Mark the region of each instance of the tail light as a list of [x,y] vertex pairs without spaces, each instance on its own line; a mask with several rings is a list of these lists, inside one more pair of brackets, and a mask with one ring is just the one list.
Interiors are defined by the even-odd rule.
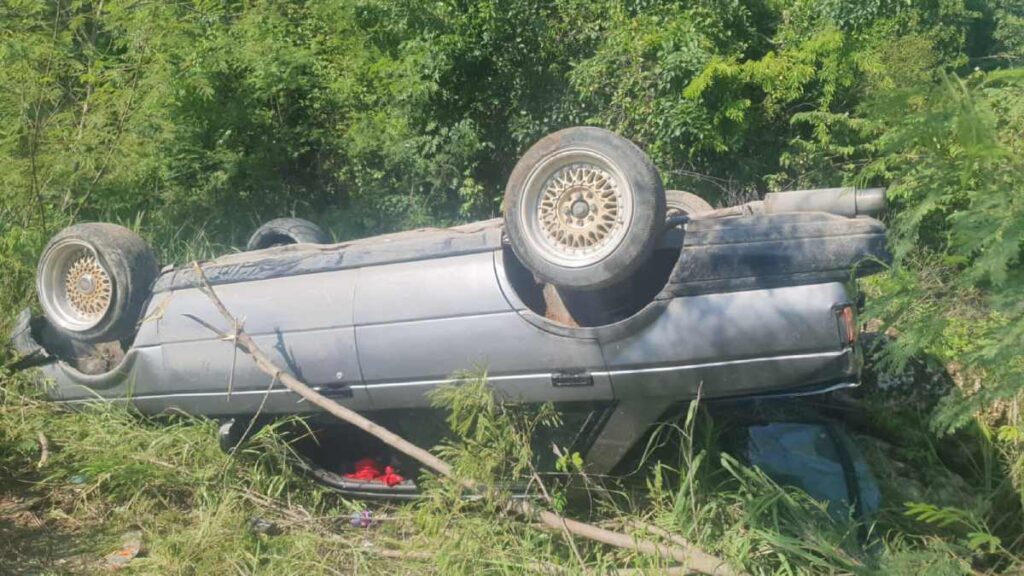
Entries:
[[854,346],[856,342],[858,333],[853,304],[844,304],[835,308],[840,339],[845,346]]

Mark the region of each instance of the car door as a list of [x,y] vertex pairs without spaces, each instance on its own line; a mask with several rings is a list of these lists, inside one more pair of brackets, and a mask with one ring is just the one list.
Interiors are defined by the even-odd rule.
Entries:
[[[246,332],[275,363],[315,389],[350,408],[359,410],[372,408],[364,390],[356,352],[351,310],[357,269],[350,269],[216,285],[215,290],[232,314],[242,320]],[[249,413],[261,410],[266,413],[291,413],[316,409],[277,382],[271,388],[270,377],[261,371],[247,354],[235,351],[233,344],[214,335],[206,324],[229,330],[207,296],[193,287],[155,294],[134,347],[145,351],[158,346],[162,357],[158,378],[138,378],[131,393],[137,405],[155,408],[176,407],[193,413],[216,414]]]
[[466,254],[361,268],[357,282],[354,307],[357,349],[365,383],[375,409],[423,407],[431,405],[427,393],[462,371],[485,371],[492,386],[513,399],[529,402],[611,399],[611,389],[600,348],[595,339],[567,337],[544,331],[524,320],[504,296],[496,278],[493,250]]
[[600,336],[603,349],[617,399],[719,397],[748,395],[842,380],[855,376],[854,351],[842,341],[837,309],[850,301],[841,283],[828,283],[766,289],[704,294],[669,299],[658,317],[640,330],[624,335]]

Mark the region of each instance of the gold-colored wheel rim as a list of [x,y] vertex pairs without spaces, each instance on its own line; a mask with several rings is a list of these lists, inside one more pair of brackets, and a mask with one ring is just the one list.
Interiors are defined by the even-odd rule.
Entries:
[[41,260],[37,277],[37,289],[41,305],[48,319],[59,328],[73,332],[86,332],[101,324],[110,313],[114,305],[117,287],[115,278],[106,267],[91,244],[76,238],[67,238],[59,241],[46,250]]
[[65,290],[70,307],[85,319],[99,319],[108,311],[112,296],[112,284],[109,276],[94,256],[90,254],[81,257],[72,263],[65,276]]
[[622,196],[615,178],[600,167],[586,163],[575,163],[561,168],[547,180],[538,207],[538,217],[546,239],[566,254],[584,255],[600,249],[616,232],[622,225]]

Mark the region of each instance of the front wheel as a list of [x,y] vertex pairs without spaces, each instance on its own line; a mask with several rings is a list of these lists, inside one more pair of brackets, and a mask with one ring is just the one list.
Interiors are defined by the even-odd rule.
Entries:
[[110,342],[130,337],[134,332],[159,270],[155,256],[144,240],[130,230],[113,224],[85,223],[66,228],[51,239],[44,251],[37,268],[37,291],[42,309],[50,324],[60,333],[72,339],[85,342]]
[[645,153],[629,140],[603,129],[588,127],[573,127],[551,134],[533,145],[516,165],[506,187],[504,209],[506,229],[514,253],[535,275],[559,287],[592,290],[613,285],[627,278],[649,258],[665,222],[665,194],[659,173]]

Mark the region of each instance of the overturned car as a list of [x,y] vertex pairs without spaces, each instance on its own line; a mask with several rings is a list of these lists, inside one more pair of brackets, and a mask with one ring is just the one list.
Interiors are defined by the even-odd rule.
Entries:
[[[885,227],[874,218],[885,206],[884,190],[835,188],[769,194],[764,200],[716,210],[694,194],[663,190],[661,178],[648,157],[630,141],[598,128],[571,128],[546,136],[525,154],[508,179],[503,218],[445,229],[424,229],[335,244],[313,224],[295,219],[275,220],[255,233],[248,250],[200,263],[206,278],[230,311],[277,364],[340,404],[375,415],[399,429],[430,404],[427,393],[465,369],[483,369],[495,390],[523,402],[556,402],[564,411],[584,414],[571,440],[595,470],[610,471],[653,421],[680,400],[810,393],[857,384],[860,369],[855,308],[846,283],[876,270],[887,260]],[[267,376],[209,328],[224,322],[201,290],[192,265],[159,267],[151,250],[136,234],[111,224],[77,224],[57,234],[40,257],[37,286],[43,317],[23,313],[12,338],[25,366],[39,366],[55,401],[73,405],[99,399],[130,403],[145,413],[174,409],[226,419],[305,413],[316,409]],[[326,481],[350,488],[359,484],[320,469]]]

